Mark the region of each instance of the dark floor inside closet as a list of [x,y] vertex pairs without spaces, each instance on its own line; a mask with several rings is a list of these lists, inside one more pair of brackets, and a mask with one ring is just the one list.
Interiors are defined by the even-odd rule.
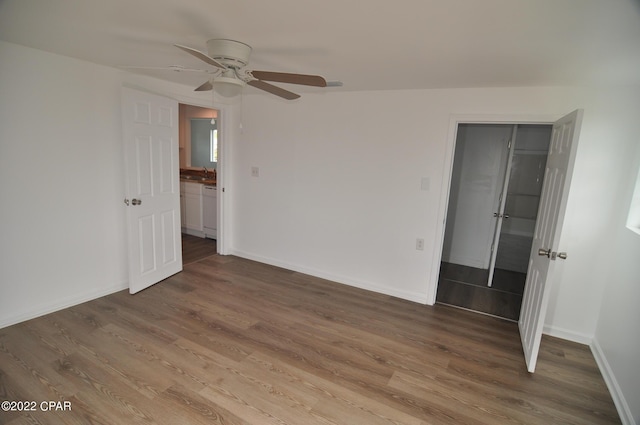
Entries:
[[519,319],[526,274],[495,268],[492,287],[487,287],[488,275],[488,270],[480,269],[446,262],[442,262],[440,272],[436,302],[455,306],[496,316],[515,321]]

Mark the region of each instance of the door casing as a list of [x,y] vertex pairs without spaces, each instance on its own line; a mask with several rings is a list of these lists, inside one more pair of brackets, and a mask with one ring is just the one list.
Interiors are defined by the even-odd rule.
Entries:
[[214,109],[218,111],[218,117],[216,118],[219,128],[220,145],[218,154],[219,158],[216,171],[217,175],[217,208],[218,216],[216,245],[217,253],[221,255],[229,255],[228,243],[231,233],[230,227],[231,225],[230,217],[232,216],[229,212],[230,204],[227,200],[227,196],[229,187],[229,172],[232,160],[231,156],[233,139],[232,122],[234,122],[234,113],[233,109],[230,105],[206,103],[201,99],[196,99],[171,93],[172,94],[163,94],[176,100],[180,103],[206,108]]
[[429,279],[430,284],[427,295],[427,305],[435,305],[438,286],[438,282],[440,269],[437,265],[441,264],[446,224],[447,211],[449,200],[453,167],[453,162],[458,129],[459,124],[504,124],[508,125],[521,124],[529,124],[552,125],[565,114],[553,115],[497,115],[475,114],[455,114],[450,117],[448,136],[443,173],[444,177],[441,189],[438,216],[438,228],[436,232],[436,240],[433,261],[434,267],[432,267]]

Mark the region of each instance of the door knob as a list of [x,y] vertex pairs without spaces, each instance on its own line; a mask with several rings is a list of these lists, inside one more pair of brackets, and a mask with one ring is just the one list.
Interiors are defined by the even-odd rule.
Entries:
[[548,249],[546,250],[542,248],[541,247],[538,251],[538,255],[543,256],[547,256],[549,259],[551,254],[551,249]]
[[135,206],[136,205],[141,205],[142,201],[139,199],[134,199],[136,198],[132,199],[131,203]]
[[565,252],[559,252],[557,255],[558,258],[562,259],[566,259],[567,257],[567,253]]

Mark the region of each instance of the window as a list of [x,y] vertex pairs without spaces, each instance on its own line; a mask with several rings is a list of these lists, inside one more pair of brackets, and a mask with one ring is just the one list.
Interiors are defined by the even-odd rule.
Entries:
[[631,205],[627,221],[627,228],[628,228],[638,234],[640,234],[640,169],[636,178],[635,187],[631,203]]
[[210,162],[214,162],[217,163],[218,161],[218,133],[217,129],[212,129],[210,133]]

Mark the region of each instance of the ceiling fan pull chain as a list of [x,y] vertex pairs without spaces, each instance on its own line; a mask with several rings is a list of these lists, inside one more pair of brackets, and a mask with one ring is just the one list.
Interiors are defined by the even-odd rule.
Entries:
[[241,92],[240,95],[240,109],[239,124],[239,128],[241,135],[243,132],[243,92]]

